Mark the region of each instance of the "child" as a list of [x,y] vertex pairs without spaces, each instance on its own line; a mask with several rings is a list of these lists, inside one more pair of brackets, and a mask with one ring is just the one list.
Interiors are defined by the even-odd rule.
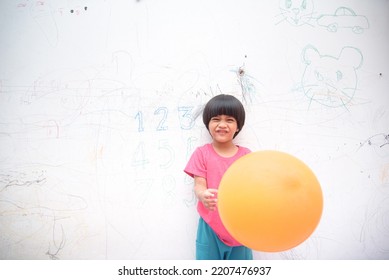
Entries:
[[243,127],[245,120],[245,111],[241,102],[236,98],[230,95],[221,94],[216,96],[209,100],[204,109],[203,114],[203,121],[212,138],[212,143],[206,144],[196,149],[192,155],[184,170],[189,175],[194,178],[194,191],[198,201],[197,209],[200,215],[199,225],[198,225],[196,245],[196,259],[214,259],[219,260],[230,259],[241,260],[252,259],[252,250],[243,246],[230,235],[223,225],[218,212],[217,205],[217,195],[219,184],[225,172],[231,164],[239,158],[251,152],[245,147],[234,145],[233,140]]

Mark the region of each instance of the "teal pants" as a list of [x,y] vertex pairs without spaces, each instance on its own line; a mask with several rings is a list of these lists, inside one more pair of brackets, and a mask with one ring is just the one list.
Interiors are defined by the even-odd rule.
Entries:
[[253,260],[252,250],[244,246],[236,246],[232,247],[227,245],[220,240],[215,233],[205,221],[200,217],[197,233],[196,248],[196,259],[199,260]]

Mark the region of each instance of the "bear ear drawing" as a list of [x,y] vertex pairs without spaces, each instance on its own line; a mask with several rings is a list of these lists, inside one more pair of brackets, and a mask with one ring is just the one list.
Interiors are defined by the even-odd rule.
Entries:
[[302,59],[305,64],[309,65],[313,62],[319,60],[321,56],[320,55],[319,51],[313,46],[312,45],[308,45],[303,49],[302,54]]
[[360,50],[356,48],[352,47],[344,47],[341,51],[339,57],[339,59],[342,65],[352,65],[354,69],[357,69],[361,67],[363,63],[363,56]]

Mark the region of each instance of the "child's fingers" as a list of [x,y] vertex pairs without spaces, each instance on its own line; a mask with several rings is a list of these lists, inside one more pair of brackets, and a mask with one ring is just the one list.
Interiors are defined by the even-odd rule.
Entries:
[[217,200],[215,199],[211,199],[213,200],[209,200],[207,204],[207,208],[210,210],[215,210],[217,205]]
[[218,191],[215,189],[208,189],[206,194],[207,196],[207,198],[214,198],[217,194]]

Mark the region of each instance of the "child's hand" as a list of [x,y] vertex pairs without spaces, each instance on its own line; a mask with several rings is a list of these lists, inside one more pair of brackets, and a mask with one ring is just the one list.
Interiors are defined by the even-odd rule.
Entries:
[[218,190],[216,189],[206,189],[200,193],[198,197],[206,208],[211,211],[214,211],[216,208],[217,204],[217,200],[216,196],[218,192]]

